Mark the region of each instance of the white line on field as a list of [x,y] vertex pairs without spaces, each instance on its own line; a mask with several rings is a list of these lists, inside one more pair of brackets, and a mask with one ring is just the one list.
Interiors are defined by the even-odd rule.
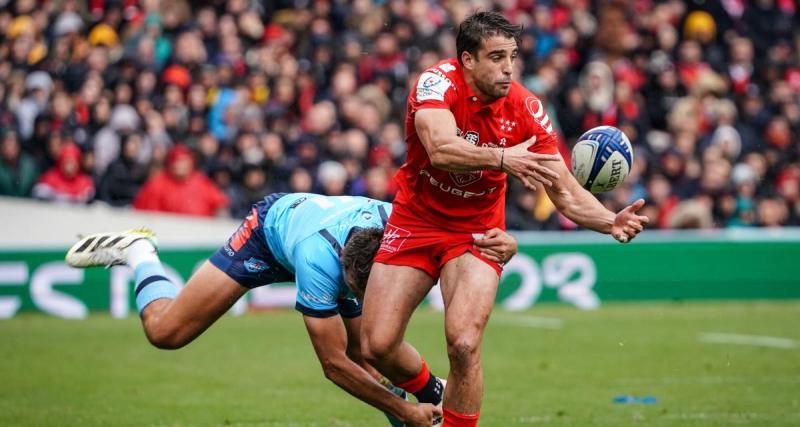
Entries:
[[492,323],[513,326],[518,326],[534,328],[553,329],[561,329],[563,326],[563,320],[556,318],[549,318],[533,316],[507,316],[494,316],[490,319]]
[[792,339],[779,337],[750,335],[723,333],[709,332],[707,333],[700,333],[698,337],[698,341],[709,343],[725,344],[744,345],[768,347],[787,349],[793,349],[798,347],[798,342]]

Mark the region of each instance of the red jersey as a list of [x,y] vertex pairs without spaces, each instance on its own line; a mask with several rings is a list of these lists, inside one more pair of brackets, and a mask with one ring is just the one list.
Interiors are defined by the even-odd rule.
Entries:
[[536,153],[553,154],[558,153],[557,140],[553,127],[539,99],[517,82],[512,82],[509,94],[490,103],[480,101],[465,80],[462,67],[454,57],[440,63],[422,73],[408,99],[405,127],[408,159],[395,176],[398,192],[393,204],[393,209],[400,209],[445,230],[473,232],[480,232],[496,227],[505,229],[505,214],[506,174],[499,170],[482,170],[456,173],[434,168],[415,128],[415,112],[427,108],[448,109],[453,113],[458,129],[458,135],[470,143],[482,147],[511,147],[536,136],[536,143],[529,149]]

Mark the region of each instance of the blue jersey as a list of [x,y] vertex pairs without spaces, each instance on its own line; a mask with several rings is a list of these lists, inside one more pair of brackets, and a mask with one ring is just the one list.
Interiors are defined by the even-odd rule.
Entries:
[[276,261],[295,276],[297,291],[296,308],[305,314],[321,317],[326,317],[338,313],[342,304],[347,304],[350,312],[356,303],[360,314],[360,304],[352,294],[344,281],[340,257],[341,249],[353,231],[362,228],[383,228],[391,212],[391,204],[367,198],[346,196],[332,197],[306,193],[286,194],[274,202],[267,212],[262,227],[266,241]]

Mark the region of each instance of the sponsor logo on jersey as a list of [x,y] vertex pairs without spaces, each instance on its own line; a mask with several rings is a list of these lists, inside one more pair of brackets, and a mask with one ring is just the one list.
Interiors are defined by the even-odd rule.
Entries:
[[306,291],[299,291],[303,298],[309,301],[321,304],[329,304],[334,302],[334,298],[330,296],[325,295],[321,297],[310,293]]
[[392,253],[397,252],[406,240],[411,234],[409,231],[391,224],[387,224],[385,230],[379,251],[386,251]]
[[536,122],[548,133],[553,134],[553,129],[552,124],[540,100],[534,97],[529,97],[525,99],[525,104],[528,110],[533,117]]
[[245,219],[234,234],[230,239],[228,244],[233,251],[239,251],[247,242],[258,225],[258,213],[255,207],[253,208],[249,215]]
[[347,302],[351,303],[352,305],[356,307],[360,306],[361,302],[355,297],[345,297],[340,300],[342,303]]
[[468,131],[464,137],[464,139],[471,143],[473,145],[477,145],[479,141],[479,133],[475,131]]
[[245,268],[248,272],[253,273],[259,273],[269,268],[269,265],[265,261],[252,257],[243,262]]
[[443,72],[448,73],[446,72],[451,72],[456,70],[456,67],[453,65],[449,63],[440,64],[438,68],[442,70]]
[[447,90],[452,86],[452,82],[442,75],[440,75],[431,71],[425,71],[419,78],[416,90],[416,97],[417,101],[434,100],[444,101],[444,96]]
[[290,209],[294,209],[295,208],[302,203],[308,199],[308,197],[304,196],[303,196],[292,203],[289,207]]

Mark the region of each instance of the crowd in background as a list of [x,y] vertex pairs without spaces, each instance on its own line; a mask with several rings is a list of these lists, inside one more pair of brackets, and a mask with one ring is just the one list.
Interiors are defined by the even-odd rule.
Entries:
[[[422,70],[455,53],[455,25],[475,10],[497,10],[524,27],[515,77],[542,99],[559,134],[565,158],[581,133],[600,124],[620,127],[634,144],[634,165],[623,187],[600,197],[614,211],[642,196],[648,202],[643,211],[657,228],[695,228],[800,225],[800,18],[793,0],[623,1],[549,0],[448,1],[402,0],[189,1],[185,0],[0,0],[0,194],[70,203],[100,203],[183,214],[244,216],[252,204],[273,191],[360,195],[390,201],[395,190],[391,178],[404,160],[403,120],[409,87]],[[528,192],[511,179],[506,205],[510,229],[572,229],[576,226],[558,213],[542,191]]]

